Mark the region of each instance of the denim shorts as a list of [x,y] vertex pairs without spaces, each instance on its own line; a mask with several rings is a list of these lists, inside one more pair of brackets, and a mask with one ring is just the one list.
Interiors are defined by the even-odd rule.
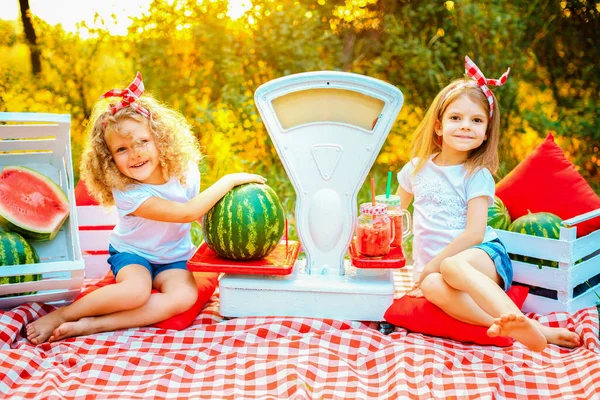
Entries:
[[135,264],[144,266],[150,273],[153,281],[159,273],[167,270],[176,269],[180,269],[187,270],[187,261],[181,261],[165,264],[157,264],[151,263],[143,257],[127,252],[118,252],[109,244],[109,255],[108,262],[115,277],[122,268],[128,265]]
[[487,253],[494,263],[497,272],[503,281],[503,288],[506,292],[510,288],[513,278],[513,269],[511,261],[505,248],[501,241],[497,238],[487,242],[482,243],[472,247],[481,249]]

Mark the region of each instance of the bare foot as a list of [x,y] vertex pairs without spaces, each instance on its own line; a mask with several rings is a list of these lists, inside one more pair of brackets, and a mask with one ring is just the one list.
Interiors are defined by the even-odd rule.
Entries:
[[546,338],[548,343],[554,344],[565,347],[570,348],[574,348],[580,346],[580,336],[576,333],[569,330],[565,328],[560,328],[550,327],[540,324],[537,320],[535,322],[538,328]]
[[488,336],[492,337],[499,336],[507,336],[512,338],[534,351],[541,352],[547,345],[547,339],[534,321],[522,315],[518,315],[512,313],[503,315],[499,318],[494,319],[494,323],[490,327],[487,332]]
[[34,321],[26,326],[26,336],[29,341],[34,344],[40,344],[48,340],[54,330],[64,322],[60,308]]
[[82,336],[94,333],[93,329],[93,325],[94,317],[87,317],[85,318],[81,318],[80,320],[71,322],[64,322],[53,331],[49,339],[50,342],[61,340],[69,337]]

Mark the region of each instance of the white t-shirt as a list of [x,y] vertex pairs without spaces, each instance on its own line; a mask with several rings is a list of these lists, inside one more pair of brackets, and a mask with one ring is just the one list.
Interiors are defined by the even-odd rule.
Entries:
[[167,200],[184,203],[192,199],[199,193],[200,185],[200,175],[196,164],[191,163],[186,174],[186,186],[182,185],[176,177],[172,177],[169,181],[161,185],[156,185],[140,183],[129,186],[125,191],[114,190],[113,192],[119,219],[109,238],[110,243],[118,252],[129,252],[140,256],[152,263],[164,264],[174,262],[187,260],[193,255],[195,248],[191,241],[190,229],[191,223],[160,222],[139,217],[131,214],[146,200],[154,196]]
[[[425,265],[443,249],[466,228],[467,216],[467,204],[469,200],[482,196],[487,196],[489,205],[493,205],[495,189],[495,184],[489,169],[481,168],[469,176],[464,165],[448,166],[438,166],[432,162],[434,154],[424,165],[417,175],[412,174],[419,159],[416,158],[407,163],[398,174],[398,182],[405,191],[414,195],[413,230],[414,235],[413,250],[414,268],[420,272]],[[483,242],[488,242],[498,237],[493,229],[487,226]]]

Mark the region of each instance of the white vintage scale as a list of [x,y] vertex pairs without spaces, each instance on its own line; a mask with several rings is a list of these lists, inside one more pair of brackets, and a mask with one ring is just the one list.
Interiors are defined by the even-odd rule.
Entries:
[[284,276],[275,275],[225,274],[220,278],[220,314],[226,317],[261,316],[293,316],[358,320],[381,321],[385,311],[392,302],[394,293],[393,275],[391,269],[368,269],[356,268],[347,256],[357,217],[357,194],[372,166],[403,104],[403,93],[394,86],[379,80],[357,74],[324,71],[304,73],[283,77],[263,84],[255,91],[255,103],[296,192],[296,229],[306,255],[305,259],[294,260],[292,273]]

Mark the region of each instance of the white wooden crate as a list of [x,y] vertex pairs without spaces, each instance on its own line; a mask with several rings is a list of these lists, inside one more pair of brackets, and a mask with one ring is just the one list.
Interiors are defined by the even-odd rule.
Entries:
[[563,221],[559,239],[550,239],[500,230],[495,230],[510,254],[522,255],[550,261],[558,262],[558,268],[543,266],[512,260],[514,271],[514,282],[530,286],[530,292],[523,306],[523,311],[544,314],[557,311],[575,312],[583,308],[590,307],[600,303],[600,234],[600,229],[580,238],[576,238],[576,227],[571,227],[577,223],[600,216],[600,209]]
[[0,285],[0,295],[10,295],[18,293],[37,291],[31,295],[0,298],[0,308],[5,309],[27,302],[37,301],[59,305],[68,303],[79,293],[84,277],[84,263],[80,247],[78,231],[78,222],[75,205],[70,136],[70,115],[31,113],[0,113],[0,167],[11,165],[24,166],[37,170],[55,181],[67,195],[70,203],[70,215],[57,235],[52,241],[42,242],[30,242],[36,250],[40,258],[40,263],[34,264],[0,267],[0,277],[23,275],[42,274],[40,281]]
[[80,227],[79,234],[82,250],[83,258],[85,262],[85,274],[86,278],[101,278],[105,276],[109,270],[109,266],[107,262],[108,252],[109,236],[118,220],[118,215],[114,206],[107,209],[100,206],[78,206],[77,211]]

